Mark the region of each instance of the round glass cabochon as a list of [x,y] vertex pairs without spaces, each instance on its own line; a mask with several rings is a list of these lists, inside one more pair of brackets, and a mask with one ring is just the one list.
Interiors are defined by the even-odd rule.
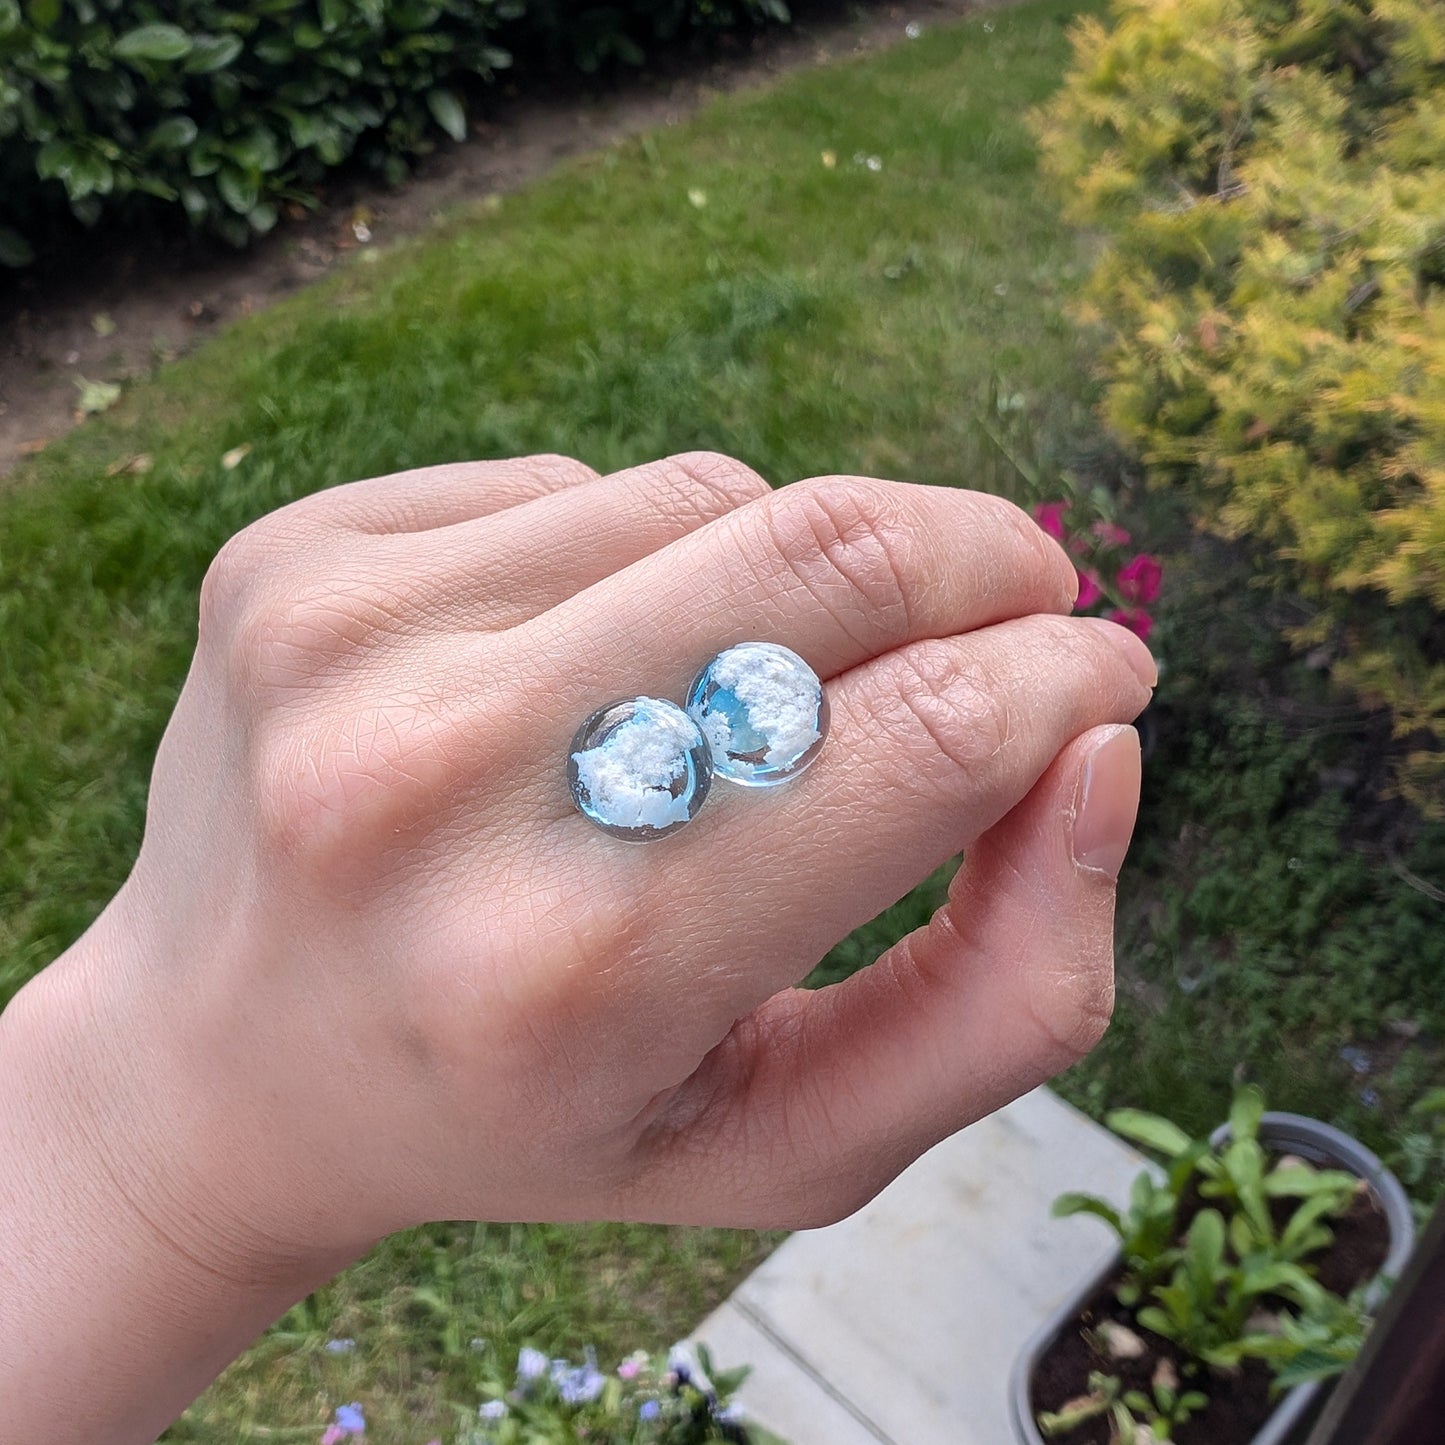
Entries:
[[787,781],[804,771],[818,756],[828,729],[828,703],[819,677],[801,657],[782,645],[749,641],[721,651],[697,676],[688,694],[687,710],[701,730],[712,750],[715,773],[748,786],[767,786]]

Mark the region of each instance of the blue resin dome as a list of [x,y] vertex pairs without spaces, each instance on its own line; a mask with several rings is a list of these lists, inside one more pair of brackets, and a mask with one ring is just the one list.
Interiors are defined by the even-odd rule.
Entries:
[[779,644],[751,641],[724,650],[698,674],[688,694],[687,709],[710,745],[716,774],[747,786],[770,786],[796,777],[816,759],[826,736],[829,717],[827,699],[818,676],[800,656]]
[[611,704],[588,717],[574,738],[568,764],[568,781],[575,804],[582,813],[610,835],[632,841],[648,841],[676,831],[694,818],[711,785],[713,766],[708,745],[694,720],[677,705],[660,699],[640,697]]

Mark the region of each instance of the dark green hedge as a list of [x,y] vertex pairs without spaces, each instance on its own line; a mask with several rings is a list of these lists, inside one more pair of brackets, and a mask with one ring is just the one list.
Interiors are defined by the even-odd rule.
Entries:
[[67,208],[87,224],[140,205],[181,207],[194,225],[238,243],[276,224],[279,201],[307,201],[325,172],[354,156],[395,181],[441,132],[459,140],[465,133],[464,85],[510,66],[515,51],[593,71],[615,61],[638,62],[651,44],[703,31],[789,18],[784,0],[625,0],[604,6],[554,0],[0,0],[0,264],[23,265],[33,259],[33,238],[49,216]]
[[786,0],[651,0],[623,0],[614,4],[577,4],[562,0],[528,0],[516,31],[525,41],[539,42],[552,62],[570,64],[590,73],[613,63],[642,64],[648,44],[673,41],[691,34],[733,30],[765,22],[785,23],[791,18]]

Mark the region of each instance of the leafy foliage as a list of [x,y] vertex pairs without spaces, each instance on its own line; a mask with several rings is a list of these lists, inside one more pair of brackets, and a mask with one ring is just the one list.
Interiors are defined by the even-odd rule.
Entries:
[[787,22],[791,17],[785,0],[616,0],[610,4],[577,6],[565,0],[528,0],[526,8],[527,29],[542,42],[554,63],[569,63],[589,74],[614,63],[641,64],[645,55],[644,46],[648,40],[672,41],[690,31],[728,30],[756,21]]
[[[1261,1090],[1246,1086],[1237,1092],[1230,1112],[1230,1140],[1216,1152],[1203,1140],[1193,1140],[1169,1120],[1133,1109],[1113,1110],[1107,1121],[1115,1131],[1165,1155],[1169,1165],[1168,1187],[1178,1192],[1191,1174],[1198,1174],[1200,1197],[1222,1201],[1230,1210],[1230,1240],[1241,1259],[1261,1249],[1291,1263],[1328,1245],[1333,1237],[1321,1220],[1344,1213],[1355,1191],[1357,1178],[1341,1170],[1318,1170],[1301,1164],[1282,1165],[1266,1172],[1267,1157],[1257,1135],[1265,1106]],[[1269,1200],[1293,1197],[1302,1201],[1281,1230],[1276,1230],[1270,1211]]]
[[1279,1297],[1306,1307],[1324,1293],[1302,1266],[1279,1257],[1266,1248],[1239,1254],[1234,1250],[1234,1231],[1217,1209],[1202,1208],[1191,1221],[1180,1259],[1167,1282],[1151,1291],[1154,1303],[1138,1310],[1138,1324],[1182,1346],[1193,1358],[1218,1367],[1237,1362],[1235,1350],[1251,1314],[1264,1297]]
[[[1445,1087],[1437,1087],[1426,1092],[1409,1110],[1404,1131],[1390,1161],[1408,1189],[1418,1196],[1433,1197],[1445,1188]],[[1422,1203],[1416,1209],[1422,1224],[1429,1213]]]
[[1203,520],[1225,535],[1255,537],[1275,553],[1274,578],[1311,596],[1320,613],[1297,637],[1326,648],[1338,677],[1393,713],[1398,736],[1412,740],[1400,778],[1413,798],[1434,815],[1445,814],[1445,401],[1438,379],[1445,361],[1445,181],[1437,162],[1445,136],[1445,10],[1394,0],[1116,0],[1112,31],[1087,18],[1075,30],[1075,66],[1063,91],[1036,120],[1047,169],[1068,187],[1073,218],[1106,233],[1110,242],[1089,283],[1083,315],[1104,325],[1108,419],[1138,445],[1157,478],[1187,486]]
[[[1258,1136],[1265,1103],[1260,1090],[1247,1085],[1236,1092],[1230,1112],[1228,1139],[1217,1148],[1158,1115],[1132,1109],[1115,1110],[1107,1120],[1116,1131],[1165,1157],[1164,1177],[1147,1170],[1136,1179],[1126,1214],[1091,1196],[1067,1193],[1054,1202],[1055,1216],[1087,1212],[1101,1218],[1120,1238],[1124,1269],[1115,1294],[1143,1328],[1175,1343],[1200,1365],[1229,1370],[1248,1357],[1268,1364],[1281,1385],[1322,1377],[1344,1366],[1358,1349],[1366,1326],[1362,1294],[1345,1302],[1317,1283],[1309,1259],[1333,1242],[1326,1220],[1346,1213],[1359,1182],[1345,1171],[1317,1170],[1299,1161],[1281,1160],[1271,1168]],[[1172,1388],[1152,1401],[1123,1397],[1123,1404],[1147,1423],[1152,1410],[1169,1426],[1174,1405],[1198,1406]],[[1092,1415],[1113,1408],[1114,1394],[1094,1389]],[[1287,1217],[1277,1224],[1270,1201],[1298,1200]],[[1192,1192],[1198,1205],[1181,1237],[1181,1211]],[[1072,1427],[1055,1420],[1055,1432]]]
[[1193,1390],[1180,1391],[1177,1387],[1157,1378],[1148,1393],[1138,1389],[1124,1390],[1118,1378],[1097,1370],[1088,1376],[1089,1393],[1065,1405],[1058,1411],[1041,1413],[1036,1422],[1043,1436],[1050,1438],[1069,1433],[1090,1420],[1108,1415],[1111,1445],[1158,1445],[1172,1439],[1174,1429],[1187,1423],[1191,1416],[1209,1403],[1204,1393]]
[[1069,1191],[1055,1199],[1052,1211],[1055,1218],[1087,1213],[1100,1218],[1117,1234],[1128,1275],[1119,1289],[1120,1302],[1132,1306],[1157,1283],[1166,1278],[1181,1255],[1177,1243],[1180,1197],[1198,1160],[1209,1146],[1200,1140],[1171,1159],[1167,1178],[1161,1183],[1148,1171],[1141,1172],[1132,1183],[1129,1207],[1123,1214],[1099,1197]]
[[216,0],[0,0],[0,265],[23,266],[35,258],[32,234],[47,215],[66,205],[84,223],[145,203],[181,207],[192,223],[238,244],[275,226],[282,202],[308,202],[327,171],[354,156],[393,181],[443,133],[458,141],[467,133],[465,85],[489,80],[512,63],[512,50],[551,54],[590,71],[615,60],[641,61],[644,46],[686,32],[788,17],[782,0],[676,0],[660,6],[531,4],[526,0],[263,0],[246,5]]
[[1268,1365],[1274,1374],[1276,1387],[1282,1390],[1308,1382],[1330,1378],[1344,1371],[1361,1349],[1370,1321],[1363,1287],[1344,1299],[1325,1290],[1316,1291],[1298,1312],[1285,1312],[1278,1316],[1278,1331],[1245,1334],[1233,1347],[1222,1352],[1222,1358],[1231,1362],[1254,1358]]
[[1184,1390],[1155,1378],[1148,1393],[1141,1390],[1125,1391],[1122,1402],[1133,1418],[1129,1423],[1133,1428],[1132,1436],[1127,1429],[1119,1429],[1120,1445],[1144,1445],[1144,1441],[1159,1442],[1171,1440],[1175,1429],[1186,1424],[1194,1414],[1208,1405],[1208,1397],[1199,1390]]

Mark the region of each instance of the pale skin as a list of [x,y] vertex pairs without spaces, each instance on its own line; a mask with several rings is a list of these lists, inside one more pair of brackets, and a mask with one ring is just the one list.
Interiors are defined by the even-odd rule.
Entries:
[[[269,1322],[388,1233],[428,1220],[638,1220],[767,1227],[820,1225],[854,1211],[929,1146],[1055,1074],[1096,1042],[1111,1010],[1113,892],[1137,809],[1140,758],[1132,728],[1156,677],[1145,645],[1110,623],[1069,617],[1076,577],[1063,551],[1012,505],[977,493],[858,478],[813,478],[778,490],[727,457],[695,453],[604,477],[562,457],[456,465],[335,487],[264,518],[227,544],[202,586],[197,654],[155,762],[144,841],[130,878],[89,931],[0,1015],[0,1416],[6,1440],[118,1445],[149,1441]],[[773,640],[801,653],[826,682],[833,726],[819,761],[793,783],[763,792],[718,784],[693,824],[645,847],[608,838],[572,809],[563,764],[577,722],[597,707],[638,693],[677,699],[709,656],[741,640]],[[795,988],[829,947],[962,849],[967,856],[944,909],[872,967],[821,994]]]

